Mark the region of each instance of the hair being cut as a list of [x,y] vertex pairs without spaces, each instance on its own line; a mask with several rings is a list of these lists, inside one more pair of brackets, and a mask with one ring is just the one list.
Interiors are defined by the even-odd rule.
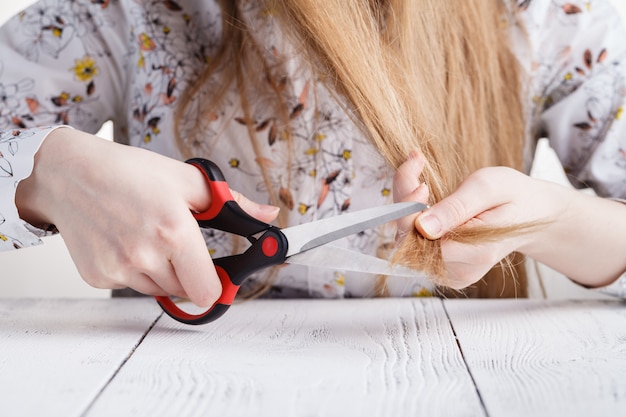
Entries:
[[[280,23],[282,29],[298,47],[328,86],[346,101],[358,125],[391,167],[397,168],[415,148],[424,154],[426,163],[421,180],[428,184],[433,203],[447,196],[471,173],[485,166],[508,166],[521,170],[526,129],[522,72],[510,45],[511,24],[515,24],[514,5],[495,0],[472,2],[449,0],[267,0],[265,7]],[[233,71],[226,71],[219,91],[202,104],[204,115],[217,106],[227,86],[237,83],[245,113],[248,94],[257,89],[249,86],[251,63],[263,62],[262,55],[240,17],[237,1],[222,0],[223,24],[222,46],[205,72],[188,90],[190,97],[179,103],[178,121],[194,100],[193,92],[207,82],[218,66],[233,65]],[[440,248],[441,242],[426,240],[414,230],[401,244],[396,253],[395,261],[426,273],[444,287],[447,279]],[[495,269],[485,283],[464,292],[469,296],[525,296],[525,275],[518,262],[517,280],[504,277],[507,269]],[[473,242],[481,242],[517,232],[519,224],[509,227],[483,230],[460,228],[445,238]],[[278,113],[286,114],[279,90],[274,88]],[[273,90],[270,71],[262,76],[270,80],[266,88]],[[182,151],[189,147],[178,135]],[[254,131],[249,132],[254,146]],[[278,198],[272,198],[272,203],[279,204]],[[199,123],[193,129],[203,129]]]

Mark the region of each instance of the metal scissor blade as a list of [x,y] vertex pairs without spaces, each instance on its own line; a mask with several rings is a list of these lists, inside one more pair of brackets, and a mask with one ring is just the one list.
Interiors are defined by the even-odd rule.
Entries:
[[324,245],[307,251],[296,254],[288,258],[285,262],[292,264],[347,271],[373,274],[378,275],[389,275],[415,278],[420,277],[426,279],[425,275],[418,271],[398,265],[392,266],[389,261],[347,249],[329,245]]
[[280,231],[288,238],[289,246],[286,257],[294,255],[342,238],[377,226],[426,209],[426,205],[415,202],[404,202],[361,210],[287,228]]

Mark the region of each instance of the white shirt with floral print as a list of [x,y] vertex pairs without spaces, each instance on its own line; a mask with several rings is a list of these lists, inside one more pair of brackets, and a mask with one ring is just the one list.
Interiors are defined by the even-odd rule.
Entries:
[[[31,174],[34,154],[50,130],[64,124],[94,134],[106,120],[114,120],[116,141],[181,159],[173,135],[173,111],[189,80],[199,73],[219,43],[221,22],[217,0],[144,1],[130,0],[41,0],[9,20],[0,30],[0,251],[40,244],[44,232],[20,220],[14,202],[16,184]],[[203,155],[220,165],[231,187],[255,201],[268,202],[268,189],[260,173],[259,162],[268,168],[271,185],[289,208],[289,225],[391,202],[391,173],[331,94],[310,73],[282,37],[270,13],[253,1],[244,1],[243,13],[271,64],[273,56],[282,58],[292,128],[291,169],[287,173],[288,145],[263,98],[252,104],[253,120],[245,119],[235,90],[228,93],[219,112],[211,115],[203,133]],[[601,196],[626,200],[626,128],[623,111],[626,100],[626,34],[609,0],[517,0],[516,4],[530,41],[530,52],[518,38],[520,58],[532,74],[532,103],[540,112],[539,127],[552,144],[575,187],[591,187]],[[320,268],[282,267],[270,295],[331,297],[372,296],[376,277]],[[344,247],[370,254],[383,254],[393,241],[394,228],[387,226],[355,235],[338,243]],[[430,294],[423,278],[389,278],[389,293],[394,296]],[[213,256],[229,255],[234,245],[230,236],[209,230],[204,234]],[[262,157],[252,153],[247,124],[253,122]],[[625,297],[626,275],[606,290]]]

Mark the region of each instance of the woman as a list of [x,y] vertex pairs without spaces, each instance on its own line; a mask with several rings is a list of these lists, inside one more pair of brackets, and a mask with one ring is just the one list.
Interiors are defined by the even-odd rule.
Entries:
[[[41,1],[6,24],[2,31],[2,166],[8,177],[1,182],[4,247],[37,244],[36,234],[53,224],[61,233],[83,278],[95,287],[130,287],[144,293],[188,296],[197,305],[209,306],[221,291],[205,245],[216,257],[237,249],[238,243],[218,233],[199,231],[189,211],[206,209],[211,199],[199,173],[179,160],[192,156],[208,157],[225,169],[230,185],[262,206],[238,197],[253,216],[285,226],[381,203],[392,199],[428,201],[434,206],[418,218],[402,221],[399,236],[404,238],[395,259],[419,269],[443,285],[461,289],[480,279],[494,264],[514,250],[532,256],[564,272],[583,285],[595,287],[616,283],[625,270],[625,205],[602,197],[626,198],[625,134],[620,120],[626,61],[621,25],[607,2],[597,1],[584,7],[571,3],[537,1],[462,3],[451,1],[255,1]],[[295,268],[290,266],[251,281],[252,290],[272,281],[274,293],[325,296],[420,295],[420,283]],[[533,180],[519,172],[528,169],[535,137],[548,135],[576,186],[591,185],[601,197],[591,197]],[[344,241],[348,247],[385,257],[394,251],[396,229],[387,227]],[[503,288],[522,295],[524,289],[498,276],[486,286],[477,286],[479,295],[502,294]],[[90,136],[107,119],[115,120],[116,140],[133,148],[99,140]]]

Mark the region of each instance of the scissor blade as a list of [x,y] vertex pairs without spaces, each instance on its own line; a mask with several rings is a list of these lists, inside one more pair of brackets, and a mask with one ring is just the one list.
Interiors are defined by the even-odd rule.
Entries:
[[286,256],[288,257],[342,238],[377,226],[426,209],[426,205],[415,202],[405,202],[371,208],[344,214],[287,228],[281,230],[288,239],[289,247]]
[[426,280],[426,276],[422,272],[398,265],[391,265],[389,261],[347,249],[329,245],[325,245],[310,250],[293,255],[286,260],[286,263],[330,269],[373,274],[378,275],[389,275],[416,278],[420,277]]

